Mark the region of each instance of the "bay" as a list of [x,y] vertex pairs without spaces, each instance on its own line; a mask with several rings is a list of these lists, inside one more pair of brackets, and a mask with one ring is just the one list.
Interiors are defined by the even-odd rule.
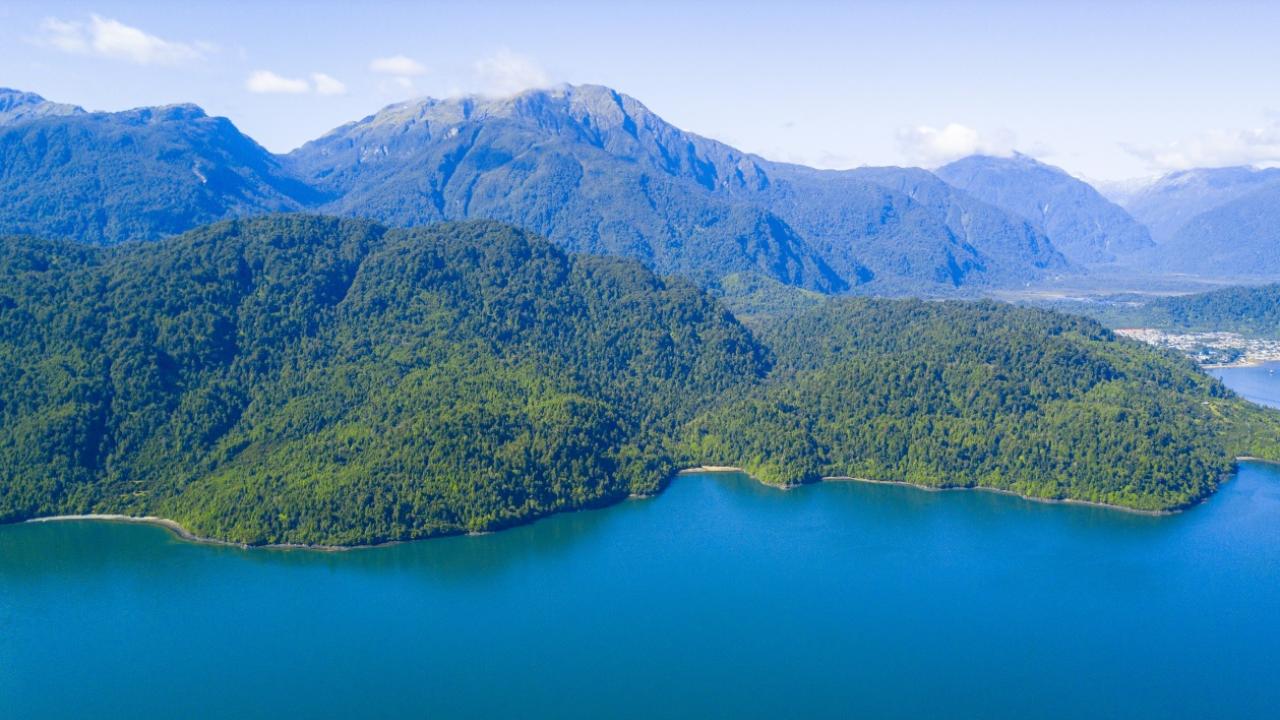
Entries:
[[[1280,630],[1280,474],[1273,465],[1247,463],[1210,501],[1177,516],[1151,517],[1092,507],[1045,504],[984,492],[928,492],[906,487],[832,482],[783,493],[733,473],[680,476],[662,496],[595,511],[568,514],[491,535],[451,538],[340,553],[241,549],[187,543],[157,527],[101,521],[0,526],[0,717],[849,717],[1265,717],[1280,714],[1280,686],[1271,672]],[[1264,367],[1216,370],[1225,382],[1257,401],[1280,402],[1280,382]]]

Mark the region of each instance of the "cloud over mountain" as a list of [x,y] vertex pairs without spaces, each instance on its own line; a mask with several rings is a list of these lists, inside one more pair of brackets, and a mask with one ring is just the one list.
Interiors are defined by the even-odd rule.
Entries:
[[1145,161],[1151,169],[1159,171],[1183,170],[1193,168],[1250,165],[1262,167],[1280,165],[1280,121],[1274,121],[1254,128],[1229,130],[1217,129],[1206,131],[1192,137],[1160,145],[1149,145],[1130,143],[1121,145],[1127,152]]
[[897,137],[901,152],[914,162],[926,167],[933,167],[965,157],[976,155],[1007,157],[1013,155],[1014,135],[1007,131],[998,131],[985,136],[975,129],[958,123],[950,123],[941,128],[924,125],[903,128],[899,130]]
[[505,47],[494,54],[477,61],[474,66],[475,73],[482,89],[486,94],[497,96],[506,96],[515,94],[524,90],[547,87],[550,83],[549,75],[531,58],[515,53]]

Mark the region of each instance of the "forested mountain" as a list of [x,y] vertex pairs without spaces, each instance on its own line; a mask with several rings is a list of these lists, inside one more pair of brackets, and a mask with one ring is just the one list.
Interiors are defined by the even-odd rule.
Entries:
[[1182,507],[1210,494],[1233,466],[1233,457],[1255,447],[1269,457],[1280,457],[1280,428],[1276,413],[1244,403],[1186,361],[1117,338],[1092,320],[1001,304],[831,298],[820,305],[761,319],[757,337],[775,352],[776,364],[769,378],[746,395],[699,418],[688,431],[697,457],[741,466],[764,481],[791,484],[829,476],[899,480],[932,487],[989,487],[1041,498],[1066,498],[1154,510]]
[[43,117],[74,115],[85,114],[83,109],[75,105],[49,102],[37,94],[6,88],[0,88],[0,126],[8,125]]
[[1088,314],[1113,327],[1150,327],[1173,332],[1204,332],[1227,331],[1258,338],[1280,339],[1280,285],[1273,284],[1261,286],[1231,287],[1204,293],[1151,299],[1135,303],[1088,306],[1084,309]]
[[743,464],[768,482],[808,481],[821,474],[859,474],[933,484],[992,485],[1040,496],[1099,500],[1148,509],[1179,507],[1209,494],[1238,453],[1275,454],[1276,416],[1242,402],[1183,361],[1115,337],[1091,321],[1003,305],[901,301],[817,301],[802,313],[763,319],[756,337],[708,295],[682,280],[661,280],[633,260],[567,255],[557,246],[501,224],[478,222],[393,231],[364,221],[290,215],[224,222],[170,239],[105,248],[28,238],[0,240],[0,520],[89,511],[163,515],[203,535],[246,542],[366,543],[485,529],[658,490],[677,467],[705,462]]
[[1120,207],[1109,201],[1090,185],[1073,177],[1060,169],[1037,161],[1026,155],[1016,154],[1012,157],[970,156],[941,167],[935,171],[938,177],[979,199],[1029,220],[1049,237],[1057,249],[1071,261],[1088,264],[1113,262],[1153,245],[1149,231]]
[[658,270],[712,280],[733,272],[759,272],[792,285],[827,291],[858,287],[886,292],[931,291],[1025,283],[1065,264],[1046,239],[1017,219],[944,186],[922,201],[901,189],[898,177],[881,183],[883,173],[827,173],[772,163],[673,127],[632,98],[599,86],[566,87],[529,91],[507,99],[422,100],[393,105],[357,123],[348,124],[290,154],[289,161],[302,177],[338,198],[324,209],[342,214],[368,216],[397,225],[477,217],[503,220],[541,232],[572,250],[637,257]]
[[655,491],[675,468],[670,438],[708,399],[766,372],[766,354],[730,315],[689,284],[661,281],[632,261],[566,255],[552,245],[505,226],[481,223],[390,233],[366,222],[309,217],[273,217],[224,223],[163,242],[104,249],[55,242],[5,241],[0,276],[0,473],[0,518],[8,520],[55,512],[107,509],[172,516],[200,533],[245,541],[371,542],[498,527],[534,516]]
[[146,108],[116,113],[87,113],[76,107],[46,102],[34,95],[0,90],[0,232],[72,239],[103,245],[129,239],[155,239],[223,218],[302,208],[319,200],[314,191],[282,170],[278,159],[240,132],[227,119],[210,117],[193,105]]
[[1256,169],[1248,167],[1227,167],[1176,171],[1166,175],[1119,200],[1118,203],[1149,228],[1154,239],[1162,243],[1170,240],[1196,216],[1268,187],[1280,187],[1280,169]]
[[1158,249],[1160,266],[1186,273],[1219,277],[1280,277],[1280,180],[1258,188],[1236,199],[1194,216]]

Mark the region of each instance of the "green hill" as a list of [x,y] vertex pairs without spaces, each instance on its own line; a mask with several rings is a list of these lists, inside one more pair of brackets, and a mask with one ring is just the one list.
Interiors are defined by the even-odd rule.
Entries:
[[1038,498],[1083,500],[1153,511],[1177,509],[1209,496],[1234,466],[1234,456],[1253,453],[1280,458],[1280,425],[1277,414],[1241,401],[1186,360],[1119,338],[1091,320],[990,302],[966,303],[832,298],[820,306],[764,318],[759,325],[759,338],[776,352],[776,365],[769,378],[743,398],[699,419],[688,436],[696,455],[713,463],[734,462],[764,481],[785,485],[809,482],[828,476],[902,481],[933,487],[989,487]]
[[659,279],[635,261],[567,255],[556,246],[504,225],[482,222],[390,231],[369,222],[306,216],[273,216],[218,224],[163,241],[103,248],[25,238],[0,241],[0,521],[63,513],[114,512],[171,517],[197,534],[251,543],[368,543],[488,529],[659,490],[677,468],[704,462],[742,464],[770,483],[809,480],[823,474],[859,474],[937,484],[987,484],[1039,495],[1097,499],[1148,509],[1179,507],[1209,494],[1239,453],[1274,454],[1275,416],[1244,403],[1186,363],[1113,336],[1091,321],[997,304],[830,300],[799,314],[762,319],[758,338],[708,295],[687,283]]
[[1143,300],[1127,303],[1094,304],[1075,308],[1113,327],[1152,327],[1172,332],[1203,332],[1226,331],[1259,338],[1280,339],[1280,285],[1230,287],[1203,293]]

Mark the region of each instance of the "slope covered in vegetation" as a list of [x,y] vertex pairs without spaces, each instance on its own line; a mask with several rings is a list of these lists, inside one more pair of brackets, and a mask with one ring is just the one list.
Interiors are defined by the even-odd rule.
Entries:
[[[72,239],[94,244],[166,237],[224,218],[302,209],[321,200],[321,195],[284,171],[279,160],[223,118],[210,117],[193,105],[144,108],[115,113],[85,113],[77,108],[40,101],[29,106],[31,114],[0,121],[0,232]],[[14,93],[0,88],[0,107]]]
[[819,306],[761,319],[758,337],[776,352],[776,366],[768,379],[743,398],[699,419],[687,437],[697,456],[738,464],[768,483],[797,484],[829,476],[902,481],[933,487],[990,487],[1039,498],[1074,499],[1155,511],[1178,509],[1208,496],[1233,468],[1235,455],[1250,453],[1280,458],[1280,424],[1275,413],[1245,403],[1186,361],[1117,337],[1091,320],[989,302],[973,303],[832,299]]
[[4,243],[0,293],[0,468],[0,518],[93,510],[167,515],[202,534],[249,542],[369,542],[496,527],[534,516],[656,490],[676,466],[666,441],[702,400],[765,372],[763,353],[743,328],[707,297],[682,282],[664,283],[631,261],[569,256],[506,226],[482,223],[391,233],[369,223],[304,217],[280,217],[215,225],[166,242],[102,250],[26,241]]
[[1172,332],[1205,332],[1226,331],[1259,338],[1280,339],[1280,285],[1230,287],[1203,293],[1143,300],[1135,303],[1098,304],[1082,306],[1079,310],[1112,327],[1152,327]]
[[393,231],[362,221],[303,216],[223,222],[157,243],[100,248],[25,238],[0,241],[0,521],[66,513],[111,512],[170,517],[200,535],[251,543],[358,544],[497,528],[543,515],[657,491],[681,465],[742,464],[767,482],[791,483],[839,473],[935,484],[990,485],[1037,495],[1099,500],[1146,509],[1176,508],[1210,493],[1239,453],[1266,454],[1277,434],[1274,416],[1241,402],[1186,363],[1111,335],[1094,322],[996,304],[839,300],[816,303],[799,313],[765,317],[754,335],[710,296],[683,281],[661,280],[634,261],[567,255],[553,245],[501,224],[482,222]]

